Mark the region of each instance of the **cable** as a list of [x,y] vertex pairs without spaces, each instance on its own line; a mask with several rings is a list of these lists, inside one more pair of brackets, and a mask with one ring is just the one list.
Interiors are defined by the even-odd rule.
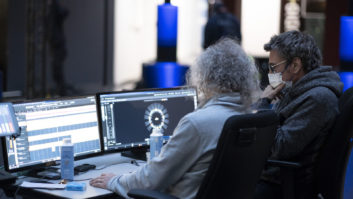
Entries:
[[131,164],[133,164],[137,166],[141,166],[140,165],[136,160],[131,160]]
[[145,163],[145,161],[130,160],[129,162],[124,162],[112,164],[105,166],[101,168],[97,168],[93,170],[102,170],[108,167],[115,165],[122,164],[127,164],[125,163],[129,164],[133,164],[137,166],[140,166],[141,163]]
[[[104,167],[93,169],[96,170],[102,170],[108,167],[115,165],[118,165],[116,164],[109,164],[111,165],[102,166]],[[119,163],[118,162],[118,164],[119,164]]]
[[77,182],[78,181],[84,181],[94,179],[92,178],[88,178],[84,179],[74,179],[73,181]]

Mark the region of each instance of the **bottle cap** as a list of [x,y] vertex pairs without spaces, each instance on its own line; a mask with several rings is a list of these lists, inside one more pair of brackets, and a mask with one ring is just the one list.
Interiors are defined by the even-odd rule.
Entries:
[[71,139],[69,138],[64,138],[63,140],[63,144],[71,144]]

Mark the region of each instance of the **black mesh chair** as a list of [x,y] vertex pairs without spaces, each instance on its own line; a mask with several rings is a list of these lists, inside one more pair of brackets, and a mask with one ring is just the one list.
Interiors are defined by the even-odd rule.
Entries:
[[[331,199],[349,199],[353,198],[353,154],[352,150],[353,142],[353,87],[344,92],[339,101],[339,105],[340,113],[336,120],[333,128],[326,140],[320,152],[319,157],[315,171],[315,187],[318,194],[318,198]],[[269,164],[273,166],[279,166],[281,169],[282,191],[284,199],[292,199],[296,198],[296,183],[293,181],[296,169],[301,167],[301,165],[297,163],[293,162],[271,161],[270,159]]]
[[[196,197],[198,199],[231,198],[252,199],[255,188],[267,159],[272,145],[278,124],[278,116],[272,111],[264,111],[254,114],[236,115],[229,118],[224,125],[215,153],[205,177],[203,180]],[[167,198],[172,199],[176,197],[170,196],[150,190],[141,190],[133,189],[127,194],[133,198],[144,198],[149,199],[156,198]]]

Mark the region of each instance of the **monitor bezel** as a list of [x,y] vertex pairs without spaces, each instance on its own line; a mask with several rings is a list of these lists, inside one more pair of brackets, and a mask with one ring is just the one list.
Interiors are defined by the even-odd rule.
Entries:
[[188,86],[182,86],[180,87],[160,88],[156,88],[140,89],[132,90],[116,91],[102,92],[96,93],[96,99],[98,126],[99,131],[101,137],[100,137],[102,152],[106,154],[113,153],[129,151],[137,151],[146,150],[150,147],[149,146],[148,144],[144,144],[140,146],[127,147],[123,148],[119,148],[106,150],[104,149],[103,126],[101,118],[102,118],[102,115],[100,103],[101,103],[100,98],[101,95],[118,94],[130,93],[137,92],[159,91],[180,90],[184,90],[193,89],[195,92],[196,99],[198,99],[198,93],[196,87]]
[[[2,136],[1,140],[3,153],[4,166],[5,170],[12,173],[12,172],[16,172],[20,171],[29,170],[36,168],[40,168],[57,165],[60,160],[60,157],[58,160],[54,160],[35,164],[11,169],[9,167],[8,155],[7,151],[6,138]],[[38,99],[30,100],[26,100],[13,102],[14,105],[17,104],[35,103],[39,102],[50,101],[58,101],[67,100],[82,99],[91,97],[92,98],[96,100],[96,99],[95,95],[85,95],[81,96],[53,98]],[[100,150],[99,152],[74,156],[74,160],[80,160],[93,157],[99,156],[103,154],[103,147],[101,144],[101,140],[99,140],[100,146]],[[99,134],[99,139],[101,139],[100,131]],[[97,107],[97,100],[96,103],[95,101],[96,105],[95,107]],[[99,126],[98,121],[98,117],[97,119],[97,123]],[[96,111],[97,113],[97,108]]]

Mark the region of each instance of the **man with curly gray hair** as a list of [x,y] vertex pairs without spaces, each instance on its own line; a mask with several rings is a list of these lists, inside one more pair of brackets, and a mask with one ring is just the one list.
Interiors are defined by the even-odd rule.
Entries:
[[[264,49],[270,52],[269,61],[269,79],[270,85],[266,87],[258,104],[259,108],[269,107],[270,103],[274,104],[273,109],[278,113],[281,122],[276,134],[275,141],[270,159],[294,161],[300,163],[304,166],[296,171],[295,178],[295,198],[305,199],[308,198],[315,198],[314,179],[314,169],[319,151],[338,113],[338,98],[342,92],[343,85],[337,73],[333,71],[331,67],[327,66],[321,66],[321,53],[312,36],[298,31],[290,31],[275,36],[271,38],[270,42],[264,45]],[[280,192],[279,168],[268,167],[263,171],[262,180],[258,185],[255,198],[272,198],[270,199],[282,198]]]
[[188,84],[197,88],[199,95],[199,99],[201,103],[216,95],[235,92],[241,95],[242,102],[247,109],[252,102],[252,100],[256,98],[256,94],[259,90],[258,73],[256,67],[249,57],[245,53],[235,40],[228,38],[222,38],[217,44],[205,50],[199,57],[194,65],[189,72],[189,79]]
[[195,65],[191,67],[190,71],[189,81],[190,85],[196,86],[200,95],[200,103],[198,109],[182,118],[173,133],[173,135],[166,145],[164,145],[159,156],[155,157],[135,172],[118,176],[111,174],[104,174],[90,181],[90,185],[111,190],[125,197],[130,189],[136,188],[158,190],[163,191],[184,199],[190,199],[195,197],[202,180],[205,175],[211,160],[224,124],[230,116],[244,113],[248,110],[253,91],[256,91],[257,83],[257,72],[254,64],[236,42],[230,39],[224,39],[206,49],[199,57]]

